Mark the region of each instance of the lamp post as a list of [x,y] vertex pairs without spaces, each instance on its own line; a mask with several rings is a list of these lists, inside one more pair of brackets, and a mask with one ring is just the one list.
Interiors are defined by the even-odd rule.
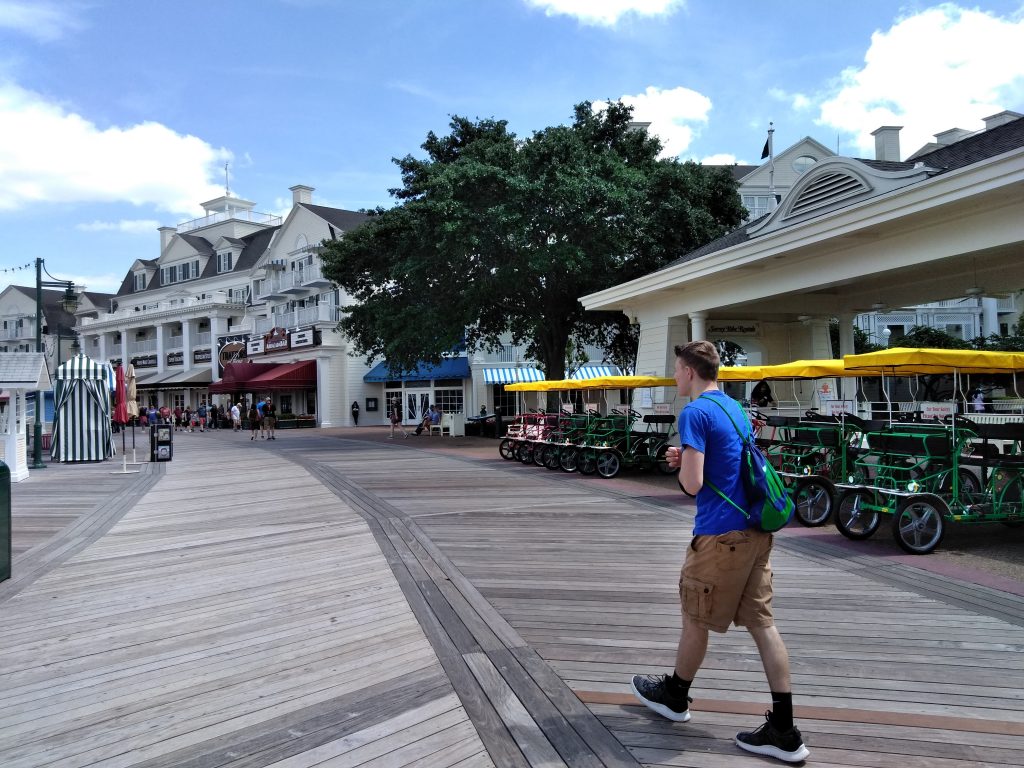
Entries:
[[[44,260],[36,257],[35,261],[36,271],[36,318],[36,353],[44,353],[42,338],[42,292],[44,287],[57,288],[64,288],[64,295],[60,302],[63,309],[68,312],[73,314],[78,306],[78,299],[74,292],[74,285],[72,281],[51,279],[46,281],[42,279],[44,271]],[[44,406],[44,395],[41,390],[36,392],[35,417],[33,439],[33,461],[29,468],[33,469],[41,469],[47,467],[42,461],[42,413]],[[47,271],[47,277],[54,278]],[[58,357],[59,355],[59,336],[58,338]]]
[[58,325],[55,337],[55,368],[60,366],[62,362],[61,349],[61,342],[65,340],[71,341],[70,351],[72,357],[78,355],[81,351],[81,347],[79,343],[77,334],[72,330],[62,326]]

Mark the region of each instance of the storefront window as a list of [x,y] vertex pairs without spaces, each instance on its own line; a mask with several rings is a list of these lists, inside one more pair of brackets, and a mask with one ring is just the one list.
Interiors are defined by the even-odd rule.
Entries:
[[449,413],[461,413],[463,410],[463,390],[461,389],[436,389],[434,394],[435,404],[441,408],[442,412]]
[[292,395],[280,395],[279,400],[279,409],[280,413],[293,413]]
[[185,400],[184,393],[177,393],[172,396],[173,401],[172,408],[184,408]]
[[515,392],[506,392],[504,384],[497,384],[493,386],[493,400],[495,411],[500,413],[504,416],[510,416],[515,415],[517,408],[517,398]]

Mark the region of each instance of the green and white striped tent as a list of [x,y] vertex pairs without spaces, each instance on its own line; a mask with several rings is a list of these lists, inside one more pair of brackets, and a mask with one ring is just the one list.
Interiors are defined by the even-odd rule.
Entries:
[[103,461],[115,455],[111,429],[111,401],[107,368],[80,353],[57,368],[55,378],[55,404],[51,456],[53,461],[70,462]]

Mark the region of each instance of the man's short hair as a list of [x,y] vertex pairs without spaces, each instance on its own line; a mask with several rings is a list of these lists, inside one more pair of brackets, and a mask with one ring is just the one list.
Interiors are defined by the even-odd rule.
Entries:
[[694,341],[684,345],[677,345],[674,349],[676,356],[681,359],[684,365],[693,368],[699,378],[708,381],[717,381],[721,360],[716,346],[708,341]]

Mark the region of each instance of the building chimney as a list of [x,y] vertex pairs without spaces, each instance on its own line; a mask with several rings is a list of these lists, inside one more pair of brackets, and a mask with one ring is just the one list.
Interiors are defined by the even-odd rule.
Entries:
[[937,143],[943,146],[947,146],[955,143],[973,134],[973,132],[965,129],[957,128],[953,128],[934,135]]
[[983,118],[985,125],[985,130],[989,130],[1024,117],[1024,115],[1012,111],[1006,110],[988,117]]
[[161,253],[165,250],[170,243],[173,237],[177,232],[177,227],[162,227],[158,228],[160,235],[160,249]]
[[290,190],[293,194],[293,205],[302,204],[312,204],[312,195],[314,188],[302,185],[297,185],[290,188]]
[[900,154],[899,133],[903,126],[882,126],[875,130],[872,134],[875,138],[875,159],[881,161],[900,161]]

